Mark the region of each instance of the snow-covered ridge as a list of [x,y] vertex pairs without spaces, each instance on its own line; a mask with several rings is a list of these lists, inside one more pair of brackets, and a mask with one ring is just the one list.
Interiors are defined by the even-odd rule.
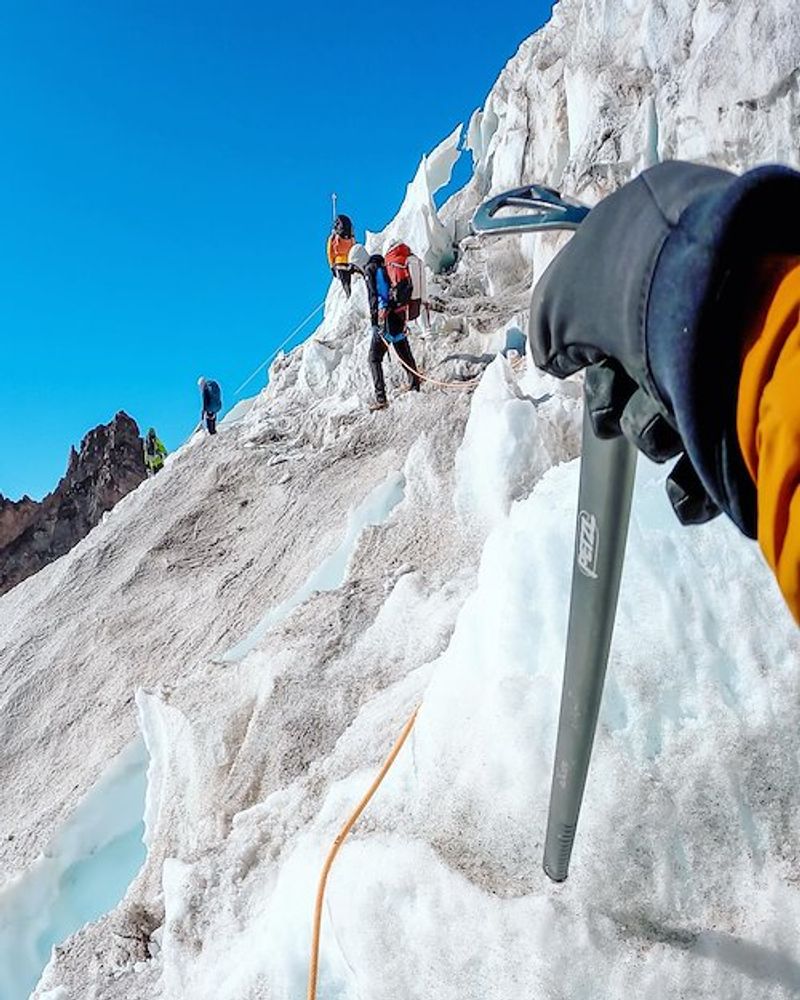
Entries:
[[[366,302],[360,284],[349,304],[332,284],[322,324],[303,346],[274,363],[269,387],[214,439],[196,439],[169,460],[166,470],[125,499],[73,552],[0,600],[3,821],[14,840],[0,839],[5,871],[28,869],[111,758],[137,734],[134,691],[150,756],[146,863],[116,913],[75,935],[48,967],[36,995],[41,1000],[259,1000],[303,995],[316,879],[327,848],[416,703],[423,705],[410,741],[333,868],[323,926],[320,998],[690,997],[790,998],[800,983],[798,863],[800,642],[757,551],[721,521],[692,531],[677,528],[663,495],[661,470],[641,464],[615,644],[597,747],[569,883],[553,887],[539,869],[561,675],[577,478],[579,389],[496,359],[475,391],[430,389],[396,399],[386,413],[367,415]],[[590,201],[659,156],[685,155],[740,168],[771,158],[797,164],[799,29],[791,3],[559,0],[551,23],[522,45],[465,131],[476,164],[471,182],[436,214],[431,196],[453,164],[455,133],[421,164],[396,221],[374,239],[379,246],[401,234],[437,270],[457,243],[457,268],[430,279],[442,311],[412,344],[423,368],[452,380],[482,371],[481,357],[520,337],[532,282],[556,241],[465,239],[467,219],[482,196],[527,180],[543,180]],[[376,490],[382,499],[374,516],[362,516]],[[404,379],[394,364],[388,381],[396,389]]]

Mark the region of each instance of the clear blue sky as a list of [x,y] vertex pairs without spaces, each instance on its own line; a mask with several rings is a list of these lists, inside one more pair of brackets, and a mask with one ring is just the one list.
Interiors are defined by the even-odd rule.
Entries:
[[198,419],[197,376],[218,378],[230,405],[235,388],[324,296],[329,279],[323,248],[330,224],[330,192],[338,191],[340,209],[354,217],[358,231],[380,229],[395,212],[420,157],[480,105],[502,67],[524,38],[549,18],[550,0],[443,3],[433,0],[424,5],[318,3],[274,5],[257,0],[4,0],[0,14],[0,264],[1,407],[0,492],[13,498],[46,494],[64,472],[69,449],[89,429],[124,408],[144,429],[153,423],[170,449],[180,443]]

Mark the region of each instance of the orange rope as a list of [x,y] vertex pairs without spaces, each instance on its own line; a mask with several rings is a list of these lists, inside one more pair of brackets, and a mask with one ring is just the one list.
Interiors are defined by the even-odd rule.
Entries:
[[374,781],[335,839],[323,866],[319,881],[315,905],[311,957],[308,981],[307,1000],[316,1000],[317,989],[320,937],[322,910],[326,885],[329,873],[336,856],[345,839],[380,785],[397,757],[413,726],[419,710],[419,706],[407,722]]
[[[405,362],[395,351],[395,356],[402,366],[420,379],[428,382],[432,385],[445,388],[471,388],[479,383],[481,376],[476,377],[472,379],[454,382],[437,380],[416,370]],[[523,357],[511,362],[513,371],[519,371],[521,366],[526,362]],[[388,351],[391,345],[383,336],[382,339]]]
[[[420,379],[430,383],[435,386],[446,388],[469,388],[479,383],[481,377],[455,382],[439,381],[418,371],[414,368],[406,363],[395,350],[395,356],[402,366]],[[383,336],[382,339],[388,351],[391,345]]]

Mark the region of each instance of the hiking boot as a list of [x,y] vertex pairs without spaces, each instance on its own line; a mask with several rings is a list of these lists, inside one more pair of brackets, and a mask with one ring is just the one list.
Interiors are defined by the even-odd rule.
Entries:
[[385,409],[389,406],[386,400],[377,400],[369,405],[369,410],[373,412]]
[[398,395],[406,393],[412,391],[419,392],[421,387],[421,383],[417,382],[413,384],[407,384],[398,389]]

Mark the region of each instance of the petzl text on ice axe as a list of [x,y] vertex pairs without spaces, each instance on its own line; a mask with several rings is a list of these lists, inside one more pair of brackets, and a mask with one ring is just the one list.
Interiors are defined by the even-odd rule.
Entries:
[[[604,441],[595,436],[586,405],[584,410],[577,524],[563,687],[543,864],[546,874],[555,881],[566,880],[594,740],[615,617],[630,514],[637,450],[623,437]],[[503,233],[577,229],[589,209],[544,186],[532,185],[493,197],[476,211],[472,224],[474,233],[498,235]],[[516,214],[497,217],[504,209],[516,210]]]

